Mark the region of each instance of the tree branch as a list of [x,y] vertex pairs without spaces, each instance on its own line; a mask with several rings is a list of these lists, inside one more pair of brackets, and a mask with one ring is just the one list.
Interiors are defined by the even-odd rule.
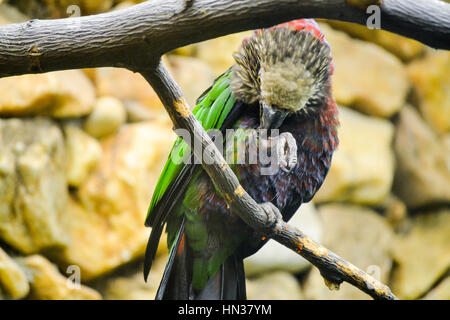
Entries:
[[[269,228],[270,222],[265,212],[243,188],[229,166],[208,135],[194,116],[182,95],[181,90],[169,74],[161,62],[160,62],[153,64],[154,68],[149,68],[140,72],[149,82],[163,103],[174,124],[176,129],[182,128],[188,130],[193,138],[191,144],[203,146],[200,148],[191,148],[197,158],[202,160],[202,165],[217,188],[225,198],[231,209],[236,214],[254,229],[272,238],[301,255],[319,269],[328,286],[337,286],[344,281],[348,282],[376,299],[386,299],[391,300],[396,299],[389,288],[348,262],[324,247],[316,243],[304,234],[300,229],[291,226],[280,220],[276,225]],[[204,153],[205,149],[210,152]]]
[[365,25],[369,15],[365,12],[368,5],[381,3],[381,28],[421,41],[435,48],[450,49],[450,4],[437,0],[311,0],[307,1],[291,0],[193,0],[188,2],[181,0],[152,0],[129,8],[97,15],[53,20],[33,20],[23,23],[0,26],[0,77],[30,73],[38,73],[58,70],[108,66],[123,67],[136,71],[144,69],[148,60],[156,59],[164,53],[181,46],[236,32],[268,26],[298,18],[324,18],[352,22]]

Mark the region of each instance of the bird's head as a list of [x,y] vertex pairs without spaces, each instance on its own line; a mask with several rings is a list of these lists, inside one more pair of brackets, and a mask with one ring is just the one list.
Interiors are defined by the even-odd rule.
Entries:
[[232,86],[233,93],[237,99],[249,104],[258,103],[260,108],[260,127],[264,129],[275,129],[281,126],[285,118],[292,114],[303,112],[308,113],[324,104],[329,92],[329,81],[333,68],[330,55],[330,48],[313,20],[296,20],[272,28],[255,31],[250,38],[244,40],[238,51],[234,56],[236,62],[233,67]]

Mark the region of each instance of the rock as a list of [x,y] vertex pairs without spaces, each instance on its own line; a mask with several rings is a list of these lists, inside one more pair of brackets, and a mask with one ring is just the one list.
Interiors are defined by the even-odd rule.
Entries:
[[183,91],[183,94],[190,106],[195,106],[196,99],[208,88],[211,86],[215,78],[211,69],[206,63],[196,58],[177,56],[172,55],[167,58],[175,81],[179,84]]
[[98,13],[105,12],[111,9],[113,6],[115,2],[122,2],[123,0],[122,1],[106,0],[81,0],[82,9],[83,15],[93,14]]
[[28,17],[23,14],[18,10],[14,7],[5,3],[0,3],[0,25],[8,24],[13,23],[18,23],[23,22],[29,20]]
[[251,35],[251,31],[245,31],[247,32],[236,33],[202,42],[195,45],[196,47],[197,57],[207,63],[213,70],[216,77],[220,75],[230,68],[234,63],[233,53],[237,51],[241,44],[243,39],[248,37]]
[[376,45],[351,38],[343,32],[333,30],[327,25],[321,23],[321,28],[331,46],[333,59],[335,66],[335,73],[332,79],[333,85],[333,94],[337,103],[354,108],[367,114],[383,117],[389,117],[396,113],[404,105],[409,86],[406,70],[399,59]]
[[67,169],[67,180],[70,186],[78,187],[85,181],[89,174],[99,162],[101,157],[102,151],[100,143],[77,127],[73,125],[66,125],[64,128],[66,148],[68,160]]
[[[119,2],[112,0],[72,0],[68,1],[66,0],[62,1],[46,0],[26,0],[24,1],[16,1],[18,7],[30,17],[42,19],[55,18],[63,18],[82,15],[83,16],[108,11],[113,6],[114,2]],[[76,6],[73,10],[70,6]]]
[[0,300],[3,298],[15,299],[19,299],[25,297],[28,293],[30,288],[28,282],[27,278],[25,274],[18,264],[11,258],[0,248]]
[[[374,277],[384,283],[388,280],[392,265],[392,260],[390,256],[390,250],[393,239],[393,233],[385,220],[375,212],[367,208],[348,205],[329,204],[319,208],[320,217],[324,227],[322,244],[326,247],[346,260]],[[324,283],[324,281],[317,268],[313,268],[308,275],[303,287],[303,291],[307,299],[371,299],[369,296],[347,283],[342,283],[339,291],[330,291]]]
[[130,275],[125,275],[109,279],[106,284],[104,291],[104,298],[110,300],[152,300],[155,298],[165,267],[167,260],[167,255],[163,255],[155,259],[146,284],[143,279],[142,271],[143,266],[141,264],[135,272]]
[[[256,253],[244,260],[245,264],[245,271],[247,276],[262,273],[273,270],[282,270],[294,273],[299,272],[310,266],[309,262],[291,250],[273,240],[269,240],[267,244]],[[306,234],[314,240],[314,241],[319,242],[322,236],[322,227],[315,208],[312,203],[305,203],[300,208],[289,222],[290,225],[297,226]]]
[[381,206],[383,210],[384,215],[391,226],[396,227],[407,218],[407,208],[404,202],[395,196],[391,194]]
[[422,206],[433,203],[450,203],[450,163],[449,159],[450,149],[447,143],[438,138],[435,134],[420,117],[417,111],[410,107],[406,107],[401,111],[399,119],[394,144],[397,160],[397,168],[395,172],[394,187],[394,192],[405,202],[408,207],[415,207]]
[[345,108],[340,108],[340,127],[338,132],[340,143],[338,149],[333,156],[331,168],[323,185],[312,201],[318,202],[333,201],[346,201],[361,204],[368,204],[373,205],[381,203],[388,195],[391,188],[394,172],[394,157],[391,147],[394,131],[392,124],[385,120],[367,117],[355,111]]
[[97,91],[99,96],[112,96],[122,100],[122,102],[127,103],[127,101],[137,101],[146,107],[156,112],[165,112],[162,104],[157,95],[145,79],[138,73],[134,73],[126,69],[118,68],[98,68],[96,71],[96,83]]
[[51,246],[64,246],[67,241],[66,235],[61,228],[60,223],[66,204],[67,195],[66,162],[63,136],[60,129],[53,121],[41,118],[33,119],[0,119],[0,238],[14,248],[24,253],[33,253]]
[[[92,279],[110,271],[125,263],[143,255],[149,235],[150,230],[144,227],[144,222],[152,193],[169,152],[175,137],[169,126],[162,125],[154,122],[125,125],[118,133],[107,138],[102,141],[103,154],[100,163],[79,188],[76,194],[76,199],[71,199],[64,215],[67,227],[67,232],[71,239],[69,247],[55,253],[55,260],[63,267],[70,265],[78,265],[81,270],[83,281]],[[163,239],[160,252],[167,250]]]
[[83,116],[91,112],[95,99],[95,90],[90,81],[82,71],[78,70],[67,70],[40,74],[33,74],[10,77],[0,79],[0,116],[28,116],[41,115],[59,118]]
[[177,48],[170,52],[169,54],[176,54],[174,55],[193,57],[197,55],[197,44],[193,44],[189,45]]
[[403,60],[410,60],[417,57],[423,53],[426,47],[421,43],[412,39],[401,36],[384,30],[378,29],[369,30],[366,26],[334,20],[326,20],[327,24],[331,25],[335,29],[344,31],[351,36],[354,37],[377,44],[398,57]]
[[117,131],[119,127],[123,125],[126,120],[126,111],[124,106],[121,101],[116,98],[106,96],[98,99],[95,104],[92,113],[88,116],[84,125],[85,131],[96,138],[104,137]]
[[413,85],[415,94],[419,107],[421,113],[425,119],[431,126],[435,130],[440,133],[450,132],[450,52],[446,51],[434,51],[430,51],[423,59],[413,61],[408,67],[408,71],[409,77]]
[[[159,114],[163,114],[167,117],[165,110],[157,95],[145,79],[140,74],[129,71],[125,69],[115,68],[98,68],[95,76],[97,89],[100,96],[113,96],[121,100],[126,106],[139,104],[144,106],[154,112],[154,117],[160,117]],[[167,68],[181,87],[185,96],[191,107],[195,105],[195,101],[201,93],[205,90],[212,84],[214,77],[210,67],[199,59],[177,56],[171,56],[163,59]]]
[[418,214],[412,221],[412,225],[410,230],[407,234],[399,236],[395,243],[393,253],[395,261],[398,265],[394,273],[391,287],[394,293],[401,299],[414,299],[419,297],[428,291],[435,282],[445,275],[450,265],[450,251],[447,246],[450,242],[450,209],[444,209],[436,212]]
[[45,258],[39,255],[33,255],[25,258],[21,258],[20,261],[30,278],[30,285],[31,287],[29,299],[50,300],[96,300],[101,299],[100,294],[96,291],[81,284],[76,282],[76,278],[67,278],[60,274],[57,268]]
[[450,300],[450,277],[447,276],[444,280],[443,280],[422,299],[426,300]]
[[247,298],[250,300],[303,300],[303,295],[299,283],[295,277],[287,272],[278,271],[266,274],[258,278],[247,280],[246,286],[247,288]]

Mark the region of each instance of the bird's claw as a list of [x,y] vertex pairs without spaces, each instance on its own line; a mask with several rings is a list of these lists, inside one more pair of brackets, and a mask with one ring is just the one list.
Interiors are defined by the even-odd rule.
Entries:
[[265,202],[265,203],[260,204],[260,206],[266,214],[266,227],[268,231],[271,231],[279,222],[283,220],[283,218],[279,210],[273,203],[269,202]]
[[274,139],[277,161],[279,167],[282,171],[286,173],[290,173],[295,167],[297,163],[297,146],[296,141],[292,134],[288,132],[283,132],[278,136]]

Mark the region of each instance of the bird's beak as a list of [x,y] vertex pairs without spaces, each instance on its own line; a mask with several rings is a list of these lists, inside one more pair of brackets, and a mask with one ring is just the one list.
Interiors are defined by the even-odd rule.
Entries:
[[260,129],[278,129],[282,124],[288,115],[288,111],[278,108],[274,108],[270,105],[265,103],[266,102],[261,102],[260,107]]

